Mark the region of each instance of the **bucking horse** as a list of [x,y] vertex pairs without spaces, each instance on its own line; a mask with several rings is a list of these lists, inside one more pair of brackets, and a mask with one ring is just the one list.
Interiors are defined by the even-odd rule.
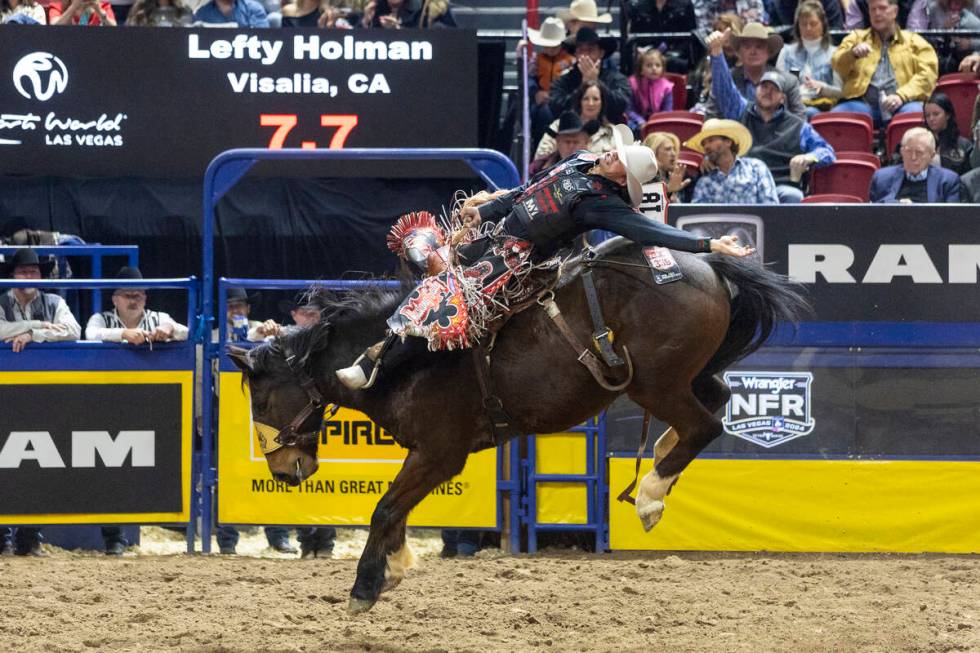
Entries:
[[[661,519],[665,497],[687,465],[723,430],[715,413],[729,400],[730,390],[718,374],[762,345],[779,321],[796,322],[807,308],[800,286],[751,259],[673,252],[684,278],[674,283],[655,285],[641,247],[618,238],[604,244],[601,255],[589,263],[606,323],[615,334],[615,347],[633,360],[630,383],[599,385],[542,306],[536,305],[512,316],[493,339],[488,373],[471,351],[424,351],[381,377],[371,390],[353,391],[344,387],[333,373],[385,336],[386,319],[409,291],[364,290],[332,302],[317,325],[295,331],[250,350],[232,348],[229,354],[243,373],[250,392],[253,421],[271,440],[264,449],[272,476],[293,486],[317,472],[318,434],[328,403],[361,411],[390,432],[408,452],[402,468],[373,511],[368,539],[358,565],[348,609],[355,613],[371,609],[381,593],[399,584],[415,559],[406,542],[406,520],[411,510],[440,484],[461,472],[469,455],[521,434],[562,432],[592,417],[623,393],[670,428],[656,441],[654,468],[639,482],[636,511],[647,531]],[[594,327],[580,276],[553,290],[554,303],[579,341],[590,343]],[[507,427],[496,426],[485,409],[485,389],[489,382],[510,419]]]

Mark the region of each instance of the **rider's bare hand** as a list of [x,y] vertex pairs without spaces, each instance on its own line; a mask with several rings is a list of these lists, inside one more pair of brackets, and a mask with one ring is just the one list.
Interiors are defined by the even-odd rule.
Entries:
[[712,252],[738,257],[745,257],[755,253],[755,248],[748,246],[742,246],[737,243],[739,237],[727,235],[717,239],[711,239],[710,243]]
[[461,208],[460,215],[463,227],[470,228],[476,228],[481,224],[482,220],[480,216],[478,208],[474,206]]

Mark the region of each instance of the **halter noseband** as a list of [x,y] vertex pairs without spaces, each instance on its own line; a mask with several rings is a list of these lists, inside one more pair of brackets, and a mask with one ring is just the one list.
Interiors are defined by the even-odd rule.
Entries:
[[[307,394],[309,401],[288,425],[277,431],[274,427],[257,422],[254,424],[263,454],[267,455],[283,447],[298,446],[310,440],[316,441],[319,429],[300,433],[299,428],[315,413],[322,414],[321,424],[332,417],[339,409],[338,404],[330,404],[329,409],[313,379],[304,368],[305,359],[297,364],[296,357],[289,344],[285,344],[283,349],[284,359],[289,369]],[[272,440],[271,446],[267,440]]]

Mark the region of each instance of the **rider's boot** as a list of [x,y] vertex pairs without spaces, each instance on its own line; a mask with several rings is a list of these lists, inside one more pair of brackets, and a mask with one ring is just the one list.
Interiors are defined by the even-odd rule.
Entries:
[[395,366],[405,358],[409,350],[408,344],[401,341],[400,337],[395,334],[389,334],[385,339],[366,349],[364,353],[356,359],[353,365],[340,369],[335,372],[339,380],[347,387],[354,390],[361,389],[368,389],[373,386],[384,367],[389,369]]

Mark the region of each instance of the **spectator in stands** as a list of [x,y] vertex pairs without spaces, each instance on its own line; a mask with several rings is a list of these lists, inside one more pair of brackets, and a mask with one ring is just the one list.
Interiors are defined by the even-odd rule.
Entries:
[[710,119],[705,122],[701,131],[686,142],[686,146],[704,154],[710,171],[702,175],[696,183],[692,203],[740,204],[778,204],[779,200],[772,175],[764,163],[757,159],[739,156],[741,152],[746,152],[752,148],[752,137],[747,128],[737,121],[724,119]]
[[[574,64],[574,56],[562,46],[565,36],[565,26],[561,19],[556,17],[548,17],[543,23],[540,30],[528,29],[528,38],[535,48],[528,65],[528,94],[531,99],[530,114],[532,143],[539,142],[547,127],[554,119],[548,101],[552,83]],[[523,42],[518,48],[518,59],[522,57]]]
[[564,21],[569,37],[574,39],[581,27],[587,27],[597,32],[605,25],[610,25],[613,20],[611,13],[598,14],[596,0],[572,0],[568,9],[558,9],[557,16]]
[[[605,112],[607,101],[599,82],[591,81],[583,84],[575,94],[575,107],[581,123],[587,127],[590,134],[586,149],[596,154],[601,154],[614,147],[613,136],[613,128]],[[556,136],[546,133],[539,144],[535,152],[534,159],[539,159],[549,155],[556,150]],[[555,120],[549,127],[549,131],[557,133],[560,121]]]
[[922,103],[935,87],[938,75],[938,62],[935,49],[919,35],[900,29],[897,22],[898,9],[897,0],[869,0],[871,28],[855,30],[846,36],[832,56],[832,66],[843,80],[842,97],[847,98],[834,107],[833,111],[857,111],[870,115],[876,126],[885,125],[895,113],[922,111]]
[[[747,101],[754,101],[756,93],[756,88],[765,72],[777,70],[768,64],[769,59],[777,55],[782,46],[782,38],[760,23],[750,23],[745,26],[740,35],[736,36],[729,30],[720,33],[716,32],[709,35],[709,52],[719,52],[711,55],[712,75],[717,73],[718,58],[728,66],[722,54],[725,41],[731,40],[736,51],[741,65],[731,71],[731,78],[739,94]],[[805,119],[805,107],[802,101],[798,79],[785,74],[784,79],[784,90],[787,111]],[[717,98],[711,93],[706,108],[706,117],[723,117]]]
[[957,174],[932,163],[936,153],[936,142],[934,136],[927,128],[915,127],[908,130],[903,136],[901,148],[902,164],[885,167],[875,172],[870,182],[869,197],[871,202],[882,203],[896,202],[905,203],[958,203],[960,199],[960,180]]
[[126,19],[125,26],[154,26],[158,27],[189,26],[193,21],[193,12],[183,4],[183,0],[136,0]]
[[755,100],[749,103],[738,93],[724,58],[721,54],[721,34],[713,33],[708,39],[713,68],[712,94],[716,99],[724,118],[737,120],[747,127],[752,137],[753,147],[745,153],[764,162],[774,178],[780,203],[799,203],[804,196],[800,186],[802,175],[811,165],[824,166],[835,161],[834,149],[803,119],[786,111],[784,107],[786,76],[774,70],[765,72],[755,90]]
[[[81,329],[64,300],[58,294],[39,292],[37,288],[13,288],[0,296],[0,340],[11,343],[14,352],[20,352],[31,342],[70,341],[80,339]],[[54,263],[50,258],[42,263],[35,251],[25,247],[14,254],[10,263],[5,266],[5,276],[20,280],[47,278]]]
[[629,0],[628,6],[631,33],[654,33],[691,32],[697,29],[697,22],[695,16],[692,0]]
[[673,83],[664,76],[666,69],[666,63],[663,54],[655,46],[644,49],[638,49],[635,65],[634,74],[629,79],[632,95],[632,110],[636,112],[641,119],[641,124],[657,112],[673,110]]
[[[840,0],[812,0],[821,5],[821,9],[826,19],[825,24],[825,31],[842,29],[844,24],[844,14]],[[780,24],[795,24],[798,19],[799,4],[802,4],[801,0],[775,0],[774,4]],[[771,24],[777,24],[775,20]],[[800,35],[796,35],[797,41]]]
[[457,25],[448,0],[376,0],[366,5],[362,22],[363,27],[385,28],[390,29],[415,28],[455,28]]
[[[188,338],[188,328],[172,319],[169,314],[146,309],[146,289],[129,287],[115,289],[112,295],[113,310],[92,314],[87,324],[85,334],[86,340],[98,340],[106,342],[126,342],[133,345],[139,345],[150,342],[183,341]],[[139,268],[126,266],[120,269],[116,276],[117,279],[143,279]]]
[[953,171],[960,175],[964,174],[972,167],[970,161],[973,150],[973,143],[960,135],[955,115],[955,110],[951,101],[947,95],[938,92],[931,95],[924,105],[924,125],[934,136],[938,144],[938,151],[942,167]]
[[[939,30],[980,30],[980,0],[918,0],[911,8],[906,25],[909,31],[919,31],[928,29]],[[980,39],[973,39],[965,37],[953,37],[951,41],[951,46],[947,52],[953,63],[959,62],[962,58],[980,46]],[[956,66],[944,66],[944,69],[952,69]],[[944,65],[948,61],[944,57]]]
[[48,24],[53,25],[111,26],[117,25],[114,12],[111,5],[107,2],[96,0],[61,0],[51,3],[48,7]]
[[339,9],[319,0],[296,0],[283,6],[281,11],[282,19],[281,26],[287,28],[310,27],[348,29],[352,27]]
[[[845,29],[850,30],[864,29],[871,25],[869,0],[849,0],[845,5]],[[899,26],[913,30],[922,28],[914,28],[907,23],[911,12],[915,5],[924,4],[926,0],[898,0],[897,22]]]
[[[693,74],[689,75],[688,79],[691,86],[691,94],[698,99],[690,110],[701,115],[706,115],[710,95],[711,79],[711,61],[710,56],[705,56],[698,64]],[[719,16],[714,22],[713,31],[724,33],[727,29],[731,29],[731,33],[740,34],[745,25],[739,16],[733,13],[727,13]],[[730,68],[734,68],[738,62],[737,54],[732,44],[730,38],[723,42],[723,53]]]
[[603,68],[601,61],[615,50],[615,40],[608,38],[601,39],[595,31],[588,27],[582,27],[578,31],[573,41],[566,41],[565,45],[575,56],[575,64],[552,83],[549,102],[552,115],[560,115],[564,110],[577,110],[576,95],[590,82],[598,82],[602,97],[605,114],[611,121],[619,121],[626,111],[631,95],[629,83],[626,77],[617,71]]
[[681,146],[679,139],[675,134],[667,132],[652,132],[644,139],[643,144],[653,150],[658,164],[658,173],[652,181],[666,183],[670,202],[675,203],[681,201],[680,194],[691,184],[691,179],[686,178],[687,168],[678,159]]
[[578,113],[571,111],[566,111],[561,115],[556,123],[550,127],[546,135],[554,139],[555,147],[550,153],[534,159],[529,167],[529,171],[532,175],[555,164],[561,160],[580,150],[588,149],[590,137],[599,129],[599,123],[595,120],[585,127]]
[[266,11],[262,5],[254,0],[210,0],[198,8],[194,14],[195,21],[211,24],[228,24],[233,23],[242,28],[265,28],[270,26]]
[[732,12],[737,14],[745,24],[765,22],[766,18],[763,0],[693,0],[695,15],[699,31],[704,35],[710,34],[716,19],[722,14]]
[[831,42],[827,16],[822,5],[814,0],[805,0],[798,5],[793,26],[794,42],[782,48],[776,63],[776,69],[785,74],[789,74],[801,80],[801,94],[808,118],[820,112],[830,109],[841,96],[842,81],[831,65],[831,59],[834,49]]
[[33,0],[0,0],[0,24],[13,22],[25,24],[35,24],[45,25],[47,20],[44,7]]

